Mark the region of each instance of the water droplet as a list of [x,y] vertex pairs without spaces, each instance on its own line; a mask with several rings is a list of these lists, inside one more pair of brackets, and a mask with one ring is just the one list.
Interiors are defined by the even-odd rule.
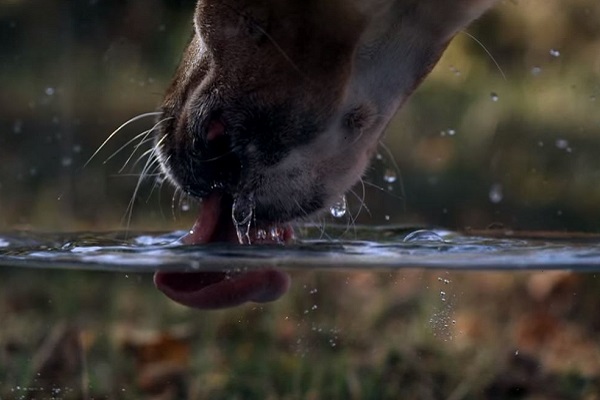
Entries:
[[344,216],[346,214],[347,210],[347,201],[345,195],[342,195],[330,208],[330,212],[332,216],[336,218],[340,218]]
[[551,49],[549,52],[549,54],[553,57],[559,57],[560,55],[560,51],[555,49]]
[[234,225],[235,225],[239,243],[242,244],[249,244],[251,243],[249,234],[254,210],[254,205],[253,194],[245,196],[239,195],[234,201],[232,208],[232,217]]
[[447,133],[450,136],[454,136],[456,133],[457,132],[453,129],[449,129],[448,128]]
[[316,304],[312,306],[312,310],[316,310],[318,307]]
[[490,96],[492,101],[495,102],[497,102],[499,100],[499,96],[494,92],[491,92]]
[[558,149],[565,150],[569,148],[569,143],[567,140],[563,139],[558,139],[555,141],[555,145]]
[[440,291],[440,299],[444,302],[446,302],[447,298],[446,300],[446,292],[442,291]]
[[23,121],[21,120],[16,120],[13,125],[13,132],[16,134],[20,134],[22,131]]
[[64,157],[61,161],[61,165],[64,167],[68,167],[68,166],[72,165],[72,158],[68,157]]
[[444,242],[443,238],[436,233],[432,231],[428,230],[419,230],[412,232],[406,236],[403,240],[403,242]]
[[395,171],[391,169],[386,169],[383,179],[388,183],[394,183],[397,179],[397,175]]
[[52,87],[47,87],[45,90],[45,94],[48,96],[53,96],[55,93],[55,89]]
[[493,184],[490,189],[489,192],[489,198],[492,203],[496,204],[500,203],[503,199],[503,188],[501,184]]
[[519,354],[519,350],[516,350],[515,352],[515,356],[518,356]]
[[279,227],[273,227],[269,230],[270,238],[271,240],[276,243],[282,244],[285,242],[284,237],[284,230]]
[[385,215],[384,217],[386,221],[390,221],[390,216],[389,215]]
[[189,202],[185,200],[183,200],[180,205],[180,209],[185,212],[189,211],[191,207],[190,206]]
[[531,70],[531,74],[534,76],[538,76],[542,71],[542,68],[538,66],[534,66]]
[[257,239],[261,240],[265,240],[267,237],[267,233],[265,229],[258,229],[256,234],[257,238]]
[[544,142],[542,141],[538,141],[538,146],[540,147],[544,147]]
[[81,145],[74,145],[73,148],[73,152],[76,153],[80,153],[82,149]]
[[382,154],[381,153],[377,153],[376,155],[376,159],[378,160],[382,160],[383,158]]

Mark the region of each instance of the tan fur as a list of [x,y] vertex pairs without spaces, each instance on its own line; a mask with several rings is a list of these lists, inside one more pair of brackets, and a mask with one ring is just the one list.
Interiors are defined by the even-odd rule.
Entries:
[[[172,117],[157,136],[157,147],[164,171],[174,183],[190,193],[202,197],[212,190],[220,190],[234,197],[251,194],[255,200],[258,217],[268,222],[281,222],[311,214],[327,206],[353,185],[363,173],[383,131],[392,116],[439,59],[451,38],[460,30],[493,4],[492,0],[199,0],[194,19],[195,32],[163,103],[163,117]],[[207,130],[216,118],[225,126],[225,140],[216,144],[206,142]]]

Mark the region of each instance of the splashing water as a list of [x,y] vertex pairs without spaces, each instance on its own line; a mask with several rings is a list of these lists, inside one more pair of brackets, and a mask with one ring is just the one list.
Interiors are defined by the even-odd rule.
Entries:
[[489,198],[492,203],[496,204],[500,203],[503,199],[503,188],[501,184],[495,184],[490,187],[489,194],[488,193]]
[[569,148],[569,141],[565,139],[557,139],[555,142],[556,149],[557,148],[563,150],[568,150]]
[[[347,225],[331,225],[327,227],[328,239],[322,239],[323,227],[313,225],[296,226],[296,231],[301,238],[285,246],[240,245],[232,243],[216,243],[205,246],[188,246],[179,241],[186,232],[180,231],[165,234],[124,232],[64,234],[44,234],[23,231],[10,234],[0,234],[0,266],[21,266],[25,267],[137,272],[205,270],[230,270],[233,265],[248,268],[281,267],[290,268],[347,268],[372,270],[376,268],[414,268],[530,270],[570,269],[580,271],[600,271],[600,235],[588,234],[551,234],[531,237],[526,233],[489,231],[490,236],[480,236],[473,231],[469,236],[442,230],[419,229],[398,225],[367,227],[358,225],[352,232],[348,232]],[[240,227],[240,236],[247,239],[245,225]],[[268,236],[272,233],[266,230],[262,234]]]
[[440,235],[433,231],[429,230],[417,230],[410,233],[402,240],[405,242],[444,242],[444,239]]
[[251,244],[250,235],[250,229],[254,212],[254,196],[250,194],[245,196],[239,195],[234,201],[232,208],[232,218],[236,231],[239,243],[242,244]]
[[397,178],[397,176],[396,172],[392,169],[387,169],[384,174],[384,178],[383,176],[384,181],[388,183],[392,183],[396,182]]
[[442,130],[440,133],[441,136],[454,136],[456,134],[456,130],[454,129],[450,129],[446,130]]

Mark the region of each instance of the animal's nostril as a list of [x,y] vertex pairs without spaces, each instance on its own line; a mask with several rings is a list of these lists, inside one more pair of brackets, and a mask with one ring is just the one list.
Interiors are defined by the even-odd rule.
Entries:
[[225,133],[225,127],[223,123],[218,119],[212,119],[209,123],[206,136],[206,140],[210,142],[211,141],[224,135]]

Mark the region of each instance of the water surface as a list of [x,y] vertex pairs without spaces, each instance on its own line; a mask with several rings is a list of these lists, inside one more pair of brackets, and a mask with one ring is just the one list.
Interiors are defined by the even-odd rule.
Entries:
[[344,268],[375,269],[431,268],[485,270],[489,269],[528,270],[571,269],[579,271],[600,271],[600,236],[588,234],[570,234],[546,232],[529,233],[490,231],[466,234],[447,231],[410,228],[403,226],[357,227],[349,229],[341,226],[329,227],[324,231],[314,226],[302,226],[297,229],[300,238],[290,245],[253,245],[211,244],[195,246],[182,245],[180,239],[186,232],[154,233],[116,232],[100,233],[50,233],[16,232],[0,234],[0,266],[10,266],[150,272],[158,270],[182,271],[189,270],[224,270],[232,268],[276,267],[291,268],[332,269]]

